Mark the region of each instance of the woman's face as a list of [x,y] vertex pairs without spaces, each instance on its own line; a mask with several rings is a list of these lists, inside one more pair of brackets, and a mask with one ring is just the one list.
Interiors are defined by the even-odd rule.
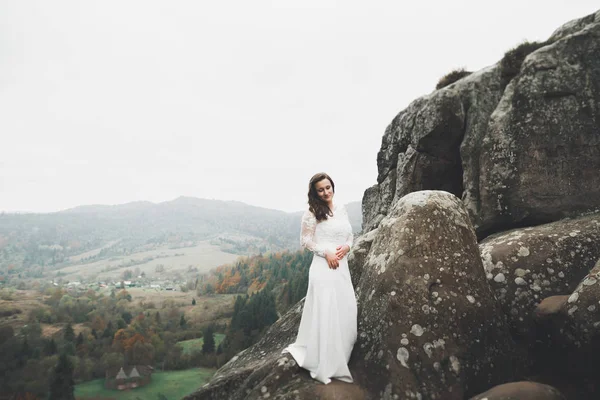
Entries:
[[333,197],[334,194],[333,189],[331,183],[328,179],[323,179],[315,183],[315,189],[319,198],[325,202],[330,202]]

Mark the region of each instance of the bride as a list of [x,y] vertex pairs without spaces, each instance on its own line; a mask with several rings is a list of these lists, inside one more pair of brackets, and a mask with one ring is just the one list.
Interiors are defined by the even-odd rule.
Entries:
[[309,272],[309,283],[302,316],[296,341],[282,351],[289,352],[300,366],[310,371],[311,377],[325,384],[329,383],[334,378],[347,382],[354,382],[347,366],[357,334],[357,306],[348,266],[347,257],[353,239],[352,230],[345,207],[333,203],[335,188],[333,180],[326,173],[319,173],[312,177],[309,184],[308,200],[309,208],[302,217],[301,230],[301,245],[314,253]]

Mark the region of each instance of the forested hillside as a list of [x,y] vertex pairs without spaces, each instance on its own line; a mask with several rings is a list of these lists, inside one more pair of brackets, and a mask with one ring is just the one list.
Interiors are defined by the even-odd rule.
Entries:
[[[61,212],[45,214],[0,214],[0,282],[16,284],[15,279],[24,279],[61,276],[53,272],[67,267],[123,258],[117,265],[124,268],[141,263],[128,260],[131,255],[151,252],[211,245],[227,253],[246,255],[297,249],[299,228],[301,212],[291,213],[251,206],[240,202],[211,200],[183,197],[172,201],[156,204],[148,202],[138,202],[112,206],[83,206]],[[360,202],[347,205],[352,225],[358,232],[361,223]]]

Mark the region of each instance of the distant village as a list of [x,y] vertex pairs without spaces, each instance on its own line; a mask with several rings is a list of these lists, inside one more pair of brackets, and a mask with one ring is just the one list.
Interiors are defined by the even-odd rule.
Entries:
[[134,287],[154,289],[156,290],[177,291],[180,286],[183,282],[168,280],[156,280],[144,278],[140,275],[137,280],[104,281],[91,282],[71,281],[67,283],[58,283],[54,281],[49,282],[54,286],[67,288],[67,290],[84,292],[90,289],[100,288],[117,289],[122,289]]

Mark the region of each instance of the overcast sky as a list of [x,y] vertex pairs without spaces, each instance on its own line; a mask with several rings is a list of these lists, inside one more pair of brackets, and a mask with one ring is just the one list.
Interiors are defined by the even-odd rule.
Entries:
[[85,204],[117,204],[140,200],[159,202],[182,196],[242,201],[254,205],[288,211],[304,210],[308,180],[315,172],[327,171],[336,182],[338,202],[361,201],[364,190],[377,182],[376,156],[385,128],[395,115],[417,97],[430,93],[441,76],[459,66],[475,71],[497,62],[507,50],[524,40],[544,40],[563,23],[597,11],[598,2],[581,0],[427,1],[331,1],[325,0],[271,1],[112,1],[4,0],[0,6],[0,210],[50,212]]

